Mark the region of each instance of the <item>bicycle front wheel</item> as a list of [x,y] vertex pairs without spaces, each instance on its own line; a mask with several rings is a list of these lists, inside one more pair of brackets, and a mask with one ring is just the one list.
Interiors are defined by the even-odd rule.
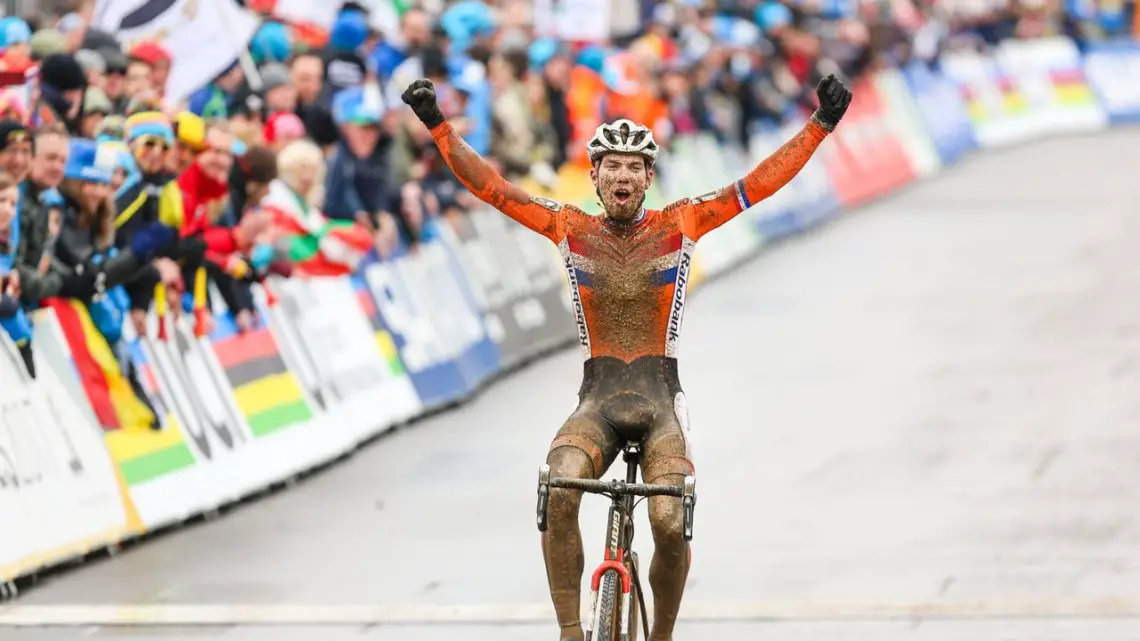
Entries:
[[621,580],[618,572],[610,570],[602,576],[594,606],[593,619],[593,628],[586,641],[620,641],[620,629],[619,624],[621,613]]

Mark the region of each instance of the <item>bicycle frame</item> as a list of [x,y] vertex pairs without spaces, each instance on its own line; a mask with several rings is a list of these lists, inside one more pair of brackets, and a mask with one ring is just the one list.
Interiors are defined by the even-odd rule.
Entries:
[[[590,608],[591,622],[585,630],[587,639],[596,638],[594,632],[601,632],[602,623],[602,609],[599,605],[599,591],[603,576],[610,571],[616,572],[620,581],[621,593],[620,606],[614,614],[620,621],[620,639],[629,639],[630,601],[634,579],[627,563],[632,563],[630,558],[633,536],[633,511],[636,497],[632,494],[618,494],[614,493],[609,511],[607,542],[603,561],[595,570],[591,579]],[[637,471],[640,460],[640,446],[627,448],[623,453],[623,460],[627,463],[626,483],[635,484],[637,480]],[[642,594],[641,587],[638,581],[638,593]]]
[[649,633],[643,593],[634,565],[632,546],[634,532],[633,513],[637,497],[671,496],[683,499],[683,534],[686,541],[692,540],[693,520],[696,497],[694,477],[686,477],[684,486],[637,484],[637,472],[641,459],[641,444],[632,441],[623,448],[623,458],[627,467],[625,480],[609,482],[585,479],[565,478],[551,478],[549,465],[540,467],[538,495],[537,524],[540,531],[546,531],[549,492],[551,488],[574,489],[611,497],[604,560],[595,570],[591,578],[591,614],[585,630],[587,640],[609,641],[614,630],[601,630],[604,606],[601,589],[604,578],[609,571],[615,573],[620,581],[621,598],[618,603],[612,604],[613,616],[620,621],[619,640],[630,639],[630,611],[632,591],[636,588],[646,639]]

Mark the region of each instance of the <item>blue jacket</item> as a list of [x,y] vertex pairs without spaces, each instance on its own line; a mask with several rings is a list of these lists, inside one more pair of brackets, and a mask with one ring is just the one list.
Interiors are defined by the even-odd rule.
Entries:
[[373,213],[381,210],[397,211],[399,203],[399,189],[393,183],[389,157],[392,139],[385,135],[370,156],[362,159],[354,157],[343,142],[339,142],[328,167],[324,213],[330,218],[352,220],[359,211]]

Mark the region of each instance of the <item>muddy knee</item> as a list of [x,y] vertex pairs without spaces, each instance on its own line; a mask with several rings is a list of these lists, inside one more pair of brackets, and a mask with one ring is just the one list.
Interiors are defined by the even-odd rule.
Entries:
[[[655,544],[658,549],[668,549],[679,553],[685,544],[683,536],[683,511],[682,502],[678,497],[652,497],[649,501],[649,518]],[[659,479],[656,483],[675,485],[683,485],[684,476],[679,474],[672,474]]]
[[[548,454],[547,462],[551,470],[551,477],[593,478],[593,464],[589,456],[581,450],[573,447],[565,446],[556,448]],[[551,488],[548,506],[548,520],[556,526],[577,523],[581,499],[581,491],[559,488]]]

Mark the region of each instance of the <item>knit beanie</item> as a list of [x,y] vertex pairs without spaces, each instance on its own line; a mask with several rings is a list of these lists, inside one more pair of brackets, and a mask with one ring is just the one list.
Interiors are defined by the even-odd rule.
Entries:
[[81,89],[86,86],[86,75],[83,69],[73,56],[61,53],[49,55],[42,60],[40,67],[40,78],[43,84],[51,86],[61,91]]

